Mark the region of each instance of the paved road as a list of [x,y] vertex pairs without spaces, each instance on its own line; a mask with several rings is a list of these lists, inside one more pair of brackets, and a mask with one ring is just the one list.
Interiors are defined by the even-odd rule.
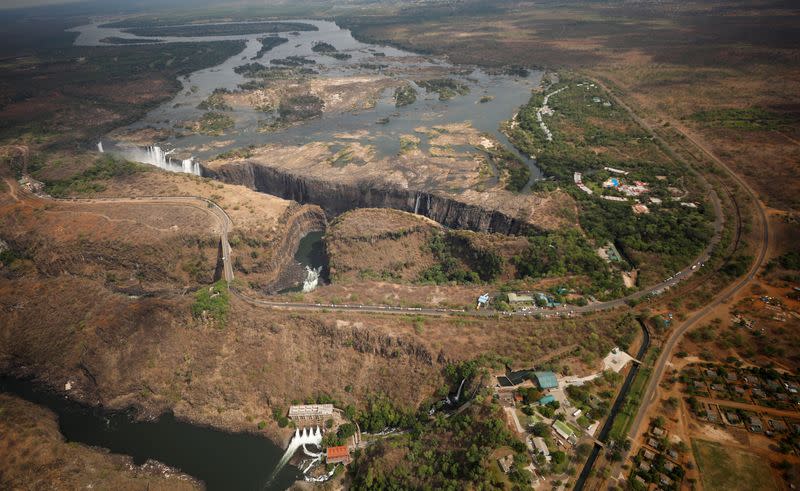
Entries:
[[[700,320],[710,313],[715,308],[730,298],[753,280],[765,260],[769,244],[769,225],[765,209],[752,189],[720,159],[714,155],[700,143],[687,134],[681,132],[687,139],[729,174],[747,193],[757,207],[758,217],[761,223],[762,235],[757,256],[746,276],[724,289],[714,297],[713,301],[674,329],[667,339],[657,361],[645,392],[638,412],[632,424],[629,436],[633,438],[640,433],[640,428],[650,405],[655,402],[658,385],[662,377],[672,352],[684,334]],[[604,87],[611,96],[622,107],[641,125],[666,146],[666,142],[655,133],[650,125],[637,116],[632,110],[609,91],[600,81],[596,82]],[[715,209],[720,217],[721,213],[716,202]]]
[[[723,225],[721,207],[717,196],[713,193],[712,198],[716,214],[714,237],[702,254],[689,266],[662,282],[621,298],[605,302],[599,302],[583,306],[564,306],[554,309],[534,309],[522,312],[472,311],[454,309],[402,307],[379,305],[306,303],[298,302],[280,302],[253,298],[233,289],[235,295],[253,305],[280,309],[317,311],[321,310],[354,311],[369,313],[408,314],[431,316],[456,315],[467,315],[475,317],[512,316],[523,317],[541,315],[545,317],[571,316],[577,314],[610,310],[621,307],[626,307],[628,301],[642,298],[648,295],[660,293],[674,286],[695,272],[692,267],[706,261],[715,244],[719,241]],[[137,197],[81,198],[49,198],[58,201],[91,203],[95,202],[134,203],[189,204],[208,212],[218,219],[220,226],[220,237],[222,253],[224,279],[230,283],[234,278],[231,247],[229,243],[228,236],[233,227],[232,221],[227,213],[213,201],[199,196],[143,196]],[[16,182],[7,180],[13,191],[17,186]],[[39,199],[45,199],[38,196],[31,195]]]

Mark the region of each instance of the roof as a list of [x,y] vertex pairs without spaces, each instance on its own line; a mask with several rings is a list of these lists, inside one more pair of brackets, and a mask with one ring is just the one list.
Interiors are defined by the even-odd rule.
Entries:
[[530,295],[512,293],[508,293],[508,296],[509,302],[533,302],[534,298]]
[[545,455],[549,455],[549,450],[546,444],[546,443],[542,437],[536,437],[532,439],[532,441],[537,450],[541,453]]
[[543,397],[538,401],[540,405],[545,405],[551,402],[555,401],[555,397],[552,395],[547,395]]
[[315,404],[313,405],[298,405],[290,406],[289,411],[289,417],[301,417],[331,415],[333,412],[333,404]]
[[336,446],[332,447],[328,447],[326,455],[327,459],[343,458],[349,456],[349,450],[347,446]]
[[558,387],[557,379],[555,373],[551,372],[536,371],[534,375],[540,388],[545,389]]

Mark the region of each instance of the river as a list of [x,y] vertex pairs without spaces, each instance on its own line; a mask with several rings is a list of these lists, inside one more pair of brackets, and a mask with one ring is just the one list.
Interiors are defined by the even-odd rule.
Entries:
[[106,448],[113,452],[131,456],[136,465],[142,465],[149,459],[157,460],[203,481],[209,490],[285,490],[303,476],[295,466],[284,467],[268,485],[268,479],[284,451],[268,439],[254,434],[240,433],[229,433],[176,420],[172,414],[165,414],[155,421],[136,421],[130,412],[113,412],[87,406],[58,395],[29,381],[6,378],[0,378],[0,390],[48,408],[57,415],[60,431],[68,441]]
[[[337,134],[367,132],[363,142],[375,148],[377,157],[397,154],[400,148],[400,135],[412,134],[423,122],[427,127],[469,121],[478,130],[492,135],[528,165],[534,179],[542,176],[531,160],[517,152],[499,130],[500,123],[508,119],[529,99],[531,90],[539,84],[542,73],[535,70],[525,77],[488,73],[480,69],[452,66],[442,59],[427,57],[385,46],[371,45],[359,42],[333,22],[300,19],[316,26],[318,30],[287,34],[291,41],[268,51],[258,62],[268,65],[271,59],[304,56],[317,62],[314,67],[322,77],[346,77],[372,73],[362,65],[380,63],[394,68],[421,69],[436,67],[449,71],[449,76],[468,86],[470,93],[444,101],[418,87],[418,101],[402,108],[395,107],[392,90],[384,90],[373,108],[327,115],[281,131],[262,133],[256,131],[264,112],[242,109],[231,112],[236,125],[223,136],[209,136],[176,132],[160,143],[159,152],[172,151],[185,163],[188,156],[207,159],[226,150],[270,143],[297,145],[320,141],[336,143]],[[170,413],[154,421],[136,421],[130,412],[111,412],[82,405],[27,381],[0,378],[0,391],[7,392],[48,408],[57,414],[61,431],[67,440],[106,448],[113,452],[128,455],[139,465],[152,458],[203,481],[209,489],[285,489],[303,476],[296,467],[287,466],[268,484],[268,479],[284,451],[267,439],[254,434],[228,433],[176,420]],[[234,68],[250,61],[261,46],[258,34],[206,37],[158,37],[166,43],[242,39],[247,42],[244,50],[217,66],[197,71],[180,79],[183,89],[171,100],[153,109],[125,130],[150,129],[173,131],[180,123],[200,117],[204,111],[196,107],[218,88],[234,90],[247,79],[234,72]],[[75,45],[100,47],[102,38],[115,37],[132,39],[137,37],[118,29],[103,28],[97,22],[72,29],[79,32]],[[296,257],[300,264],[314,268],[325,265],[320,233],[311,233],[301,241]],[[315,53],[310,48],[321,40],[352,56],[347,60],[338,60]],[[133,150],[108,136],[97,146],[101,149],[124,154]],[[199,166],[178,164],[169,170],[198,172]],[[421,135],[420,150],[428,149],[427,136]]]
[[[159,145],[183,158],[190,156],[203,160],[228,150],[274,143],[285,145],[301,145],[313,142],[337,142],[343,134],[362,134],[358,141],[375,149],[375,158],[396,155],[400,149],[400,136],[414,133],[420,126],[432,127],[469,121],[478,131],[490,134],[530,168],[533,181],[542,177],[533,160],[517,151],[499,129],[502,122],[510,119],[529,98],[533,88],[539,86],[542,71],[532,71],[525,77],[484,71],[478,68],[453,65],[440,58],[423,56],[391,47],[362,43],[353,38],[350,32],[329,21],[298,19],[291,21],[313,24],[318,30],[279,34],[290,40],[266,52],[257,62],[269,66],[271,60],[297,56],[313,60],[319,78],[341,78],[377,75],[404,79],[417,87],[417,102],[399,108],[395,106],[392,89],[383,90],[373,108],[332,113],[277,131],[266,133],[258,131],[260,122],[275,116],[253,108],[238,107],[225,113],[234,119],[235,126],[219,137],[181,131],[181,123],[198,120],[205,111],[196,107],[217,89],[238,90],[239,85],[250,80],[234,71],[237,66],[251,62],[261,46],[258,34],[230,36],[186,37],[157,37],[165,42],[205,42],[215,40],[246,40],[246,49],[217,66],[197,71],[180,79],[184,89],[173,98],[148,112],[145,117],[129,126],[125,130],[154,129],[170,133]],[[469,93],[443,101],[412,83],[416,74],[427,69],[437,69],[470,88]],[[137,37],[117,28],[102,28],[99,22],[71,29],[80,33],[75,42],[80,46],[103,46],[101,39],[109,37],[132,39]],[[352,58],[340,60],[312,51],[312,46],[319,42],[329,43]],[[121,142],[108,136],[103,143],[107,151],[128,151],[128,158],[142,161],[141,156]],[[429,150],[427,136],[417,133],[421,137],[420,150]],[[368,67],[382,65],[381,70]],[[477,151],[472,148],[459,150]]]

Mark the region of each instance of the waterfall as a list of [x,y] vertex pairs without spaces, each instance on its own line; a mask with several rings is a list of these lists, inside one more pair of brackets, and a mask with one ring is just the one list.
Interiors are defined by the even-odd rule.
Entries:
[[421,197],[422,196],[418,193],[416,197],[414,210],[414,214],[418,214],[420,203]]
[[104,150],[102,142],[101,141],[97,143],[97,148],[100,153],[104,153]]
[[171,172],[182,172],[196,175],[200,175],[200,164],[192,157],[185,159],[174,159],[169,156],[175,152],[175,149],[166,151],[157,145],[152,145],[144,148],[132,147],[134,148],[126,148],[123,152],[125,157],[131,160],[152,165]]
[[454,400],[456,402],[458,402],[460,397],[461,391],[465,382],[466,379],[464,378],[461,383],[458,390]]
[[267,481],[268,486],[289,461],[298,449],[308,444],[313,444],[320,447],[322,440],[322,431],[319,427],[312,428],[297,429],[281,459]]
[[317,287],[322,267],[313,268],[306,266],[307,275],[304,281],[303,285],[302,292],[307,293],[313,291]]

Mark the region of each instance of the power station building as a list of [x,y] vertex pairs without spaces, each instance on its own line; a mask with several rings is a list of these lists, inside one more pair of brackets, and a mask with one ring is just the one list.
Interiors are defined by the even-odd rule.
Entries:
[[288,416],[297,426],[318,426],[322,427],[326,420],[333,417],[334,409],[333,404],[314,404],[312,405],[298,405],[290,406]]

